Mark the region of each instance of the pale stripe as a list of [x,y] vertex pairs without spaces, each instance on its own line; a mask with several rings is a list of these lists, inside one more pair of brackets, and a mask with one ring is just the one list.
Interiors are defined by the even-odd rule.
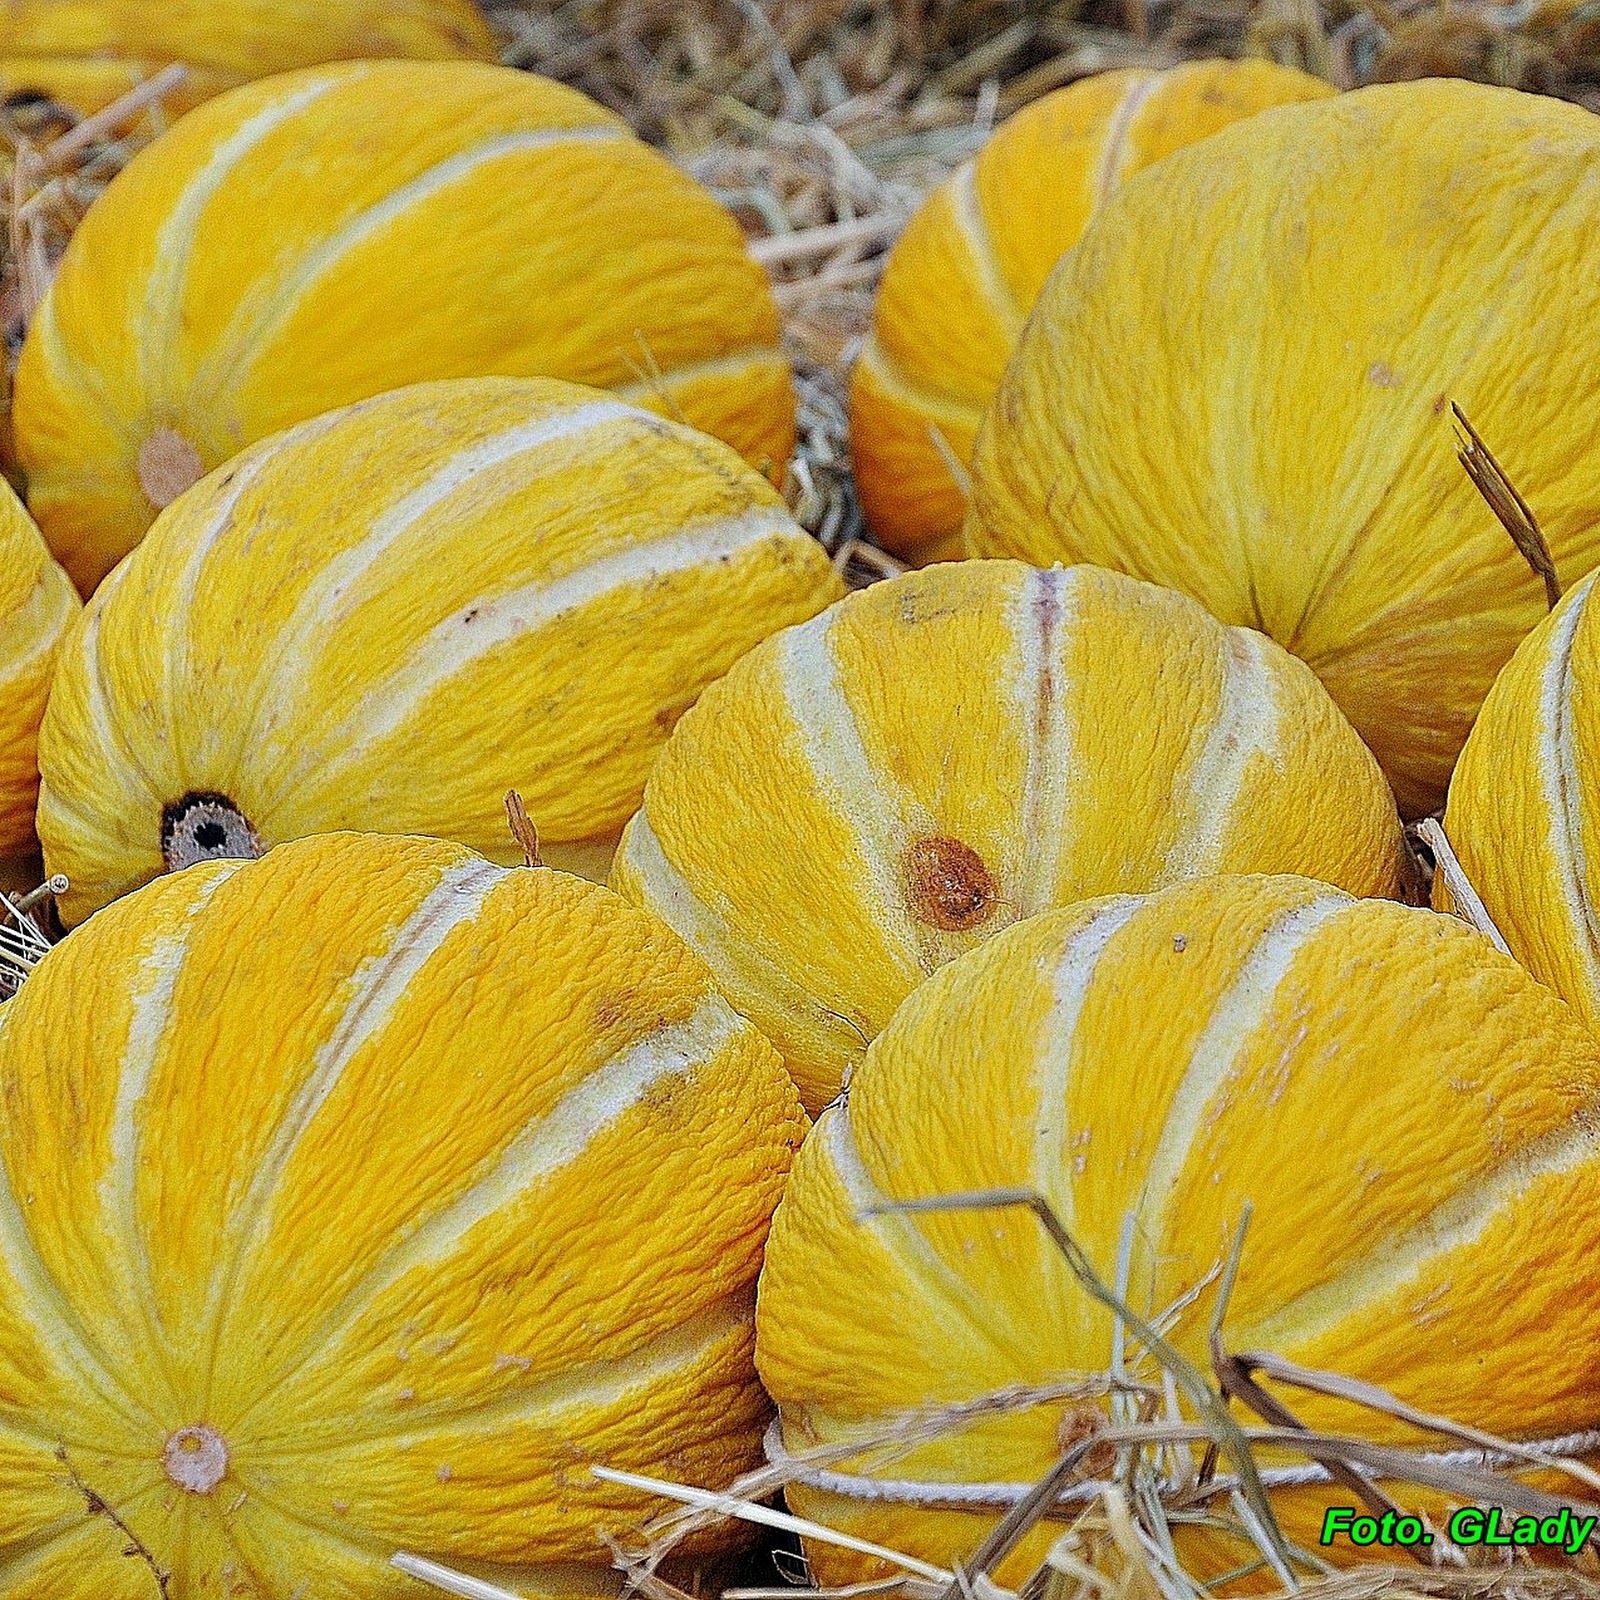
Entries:
[[[1245,1344],[1285,1351],[1315,1339],[1352,1316],[1369,1320],[1383,1298],[1417,1279],[1432,1263],[1477,1244],[1496,1223],[1507,1218],[1540,1180],[1567,1174],[1600,1158],[1600,1135],[1590,1119],[1559,1125],[1435,1208],[1404,1233],[1386,1238],[1354,1264],[1281,1306],[1249,1330]],[[1230,1329],[1230,1340],[1240,1342],[1240,1329]],[[1540,1213],[1548,1216],[1548,1201]]]
[[[1139,896],[1119,896],[1105,905],[1071,937],[1054,974],[1052,1003],[1037,1059],[1039,1111],[1032,1164],[1034,1187],[1048,1198],[1065,1224],[1072,1227],[1075,1211],[1075,1177],[1090,1153],[1082,1143],[1068,1144],[1067,1113],[1078,1024],[1100,960],[1110,943],[1144,903]],[[1116,1159],[1118,1152],[1108,1152],[1107,1159]]]
[[53,581],[51,568],[47,566],[41,572],[39,580],[22,603],[0,620],[6,648],[10,649],[19,641],[27,641],[26,652],[20,655],[8,655],[0,669],[0,682],[13,685],[40,664],[43,658],[59,646],[62,636],[76,609],[74,592],[69,582]]
[[1583,964],[1585,992],[1592,997],[1600,993],[1600,929],[1588,889],[1589,862],[1583,836],[1584,791],[1577,765],[1572,709],[1571,662],[1577,634],[1595,581],[1593,574],[1581,583],[1553,630],[1540,688],[1537,769],[1551,826],[1550,854],[1570,932],[1568,942]]
[[[808,1138],[822,1147],[849,1202],[855,1227],[869,1231],[885,1254],[900,1265],[916,1285],[921,1303],[934,1324],[954,1331],[949,1313],[957,1314],[974,1344],[997,1354],[997,1371],[1032,1370],[1038,1361],[1037,1339],[1003,1314],[992,1284],[977,1284],[952,1267],[928,1239],[926,1219],[913,1213],[870,1210],[892,1199],[876,1183],[864,1164],[850,1115],[850,1098],[847,1094],[821,1116]],[[974,1228],[992,1229],[995,1218],[976,1211],[966,1218]],[[933,1218],[934,1227],[946,1219]]]
[[263,1389],[263,1400],[345,1333],[370,1306],[411,1274],[435,1272],[462,1248],[472,1231],[579,1160],[594,1140],[668,1079],[687,1077],[752,1029],[721,996],[711,991],[687,1020],[667,1025],[639,1039],[580,1080],[550,1109],[513,1138],[472,1185],[369,1266],[357,1287],[327,1315],[303,1343],[303,1354]]
[[[913,838],[901,816],[914,808],[889,773],[878,770],[869,757],[852,710],[840,684],[829,638],[837,614],[830,612],[779,635],[775,649],[779,680],[807,763],[820,796],[837,822],[851,830],[863,873],[850,875],[892,959],[898,964],[901,987],[908,987],[943,964],[943,943],[937,930],[913,919],[899,869]],[[926,819],[910,818],[910,824],[931,832]]]
[[922,380],[909,376],[878,343],[875,334],[869,333],[857,359],[857,364],[871,371],[893,399],[908,410],[928,414],[931,420],[945,427],[976,433],[983,418],[985,408],[969,398],[930,387]]
[[[279,1456],[303,1462],[309,1443],[336,1456],[345,1442],[360,1445],[382,1440],[400,1449],[417,1442],[438,1447],[441,1427],[483,1436],[510,1423],[532,1422],[570,1434],[574,1430],[561,1419],[574,1413],[595,1414],[693,1369],[720,1342],[754,1317],[754,1287],[746,1284],[617,1356],[589,1361],[539,1377],[530,1367],[528,1377],[473,1405],[451,1396],[433,1404],[417,1403],[395,1409],[386,1422],[375,1422],[380,1396],[362,1393],[354,1397],[360,1409],[352,1416],[319,1412],[313,1432],[292,1418],[286,1435],[251,1432],[251,1460],[263,1464]],[[510,1349],[499,1356],[503,1366],[521,1365],[525,1359]],[[338,1436],[330,1450],[319,1442],[327,1431]]]
[[[369,957],[351,977],[340,1018],[313,1057],[309,1073],[277,1126],[273,1140],[256,1165],[249,1187],[229,1225],[230,1251],[212,1278],[207,1320],[216,1327],[234,1305],[236,1279],[251,1248],[266,1234],[270,1205],[305,1134],[339,1084],[350,1063],[383,1032],[429,962],[461,927],[476,921],[493,889],[506,877],[507,871],[475,856],[444,869],[436,885],[395,929],[383,953]],[[213,1351],[224,1343],[220,1337],[213,1342]]]
[[1055,907],[1063,860],[1072,849],[1070,800],[1074,757],[1074,729],[1067,702],[1071,686],[1066,673],[1062,637],[1075,619],[1082,586],[1065,570],[1031,570],[1021,590],[1019,613],[1012,627],[1022,653],[1020,722],[1027,735],[1027,767],[1024,780],[1023,831],[1018,862],[1018,920]]
[[693,524],[656,539],[624,547],[567,572],[480,601],[436,625],[370,689],[343,722],[320,736],[314,772],[297,777],[301,805],[311,806],[309,795],[339,786],[348,767],[371,758],[373,750],[413,719],[427,702],[478,663],[557,619],[624,589],[641,589],[664,578],[733,561],[774,540],[805,537],[783,506],[754,508],[722,519]]
[[120,718],[113,709],[104,673],[99,640],[100,626],[107,606],[103,603],[91,605],[85,626],[78,637],[89,718],[97,743],[106,756],[100,770],[108,777],[121,780],[117,793],[100,793],[95,798],[95,811],[104,828],[107,814],[119,815],[124,826],[142,815],[147,817],[152,808],[159,815],[170,797],[162,797],[120,736]]
[[1163,86],[1163,75],[1152,71],[1144,80],[1134,86],[1120,101],[1107,128],[1092,181],[1095,210],[1104,205],[1122,181],[1131,157],[1131,134],[1133,125],[1148,99]]
[[332,75],[311,81],[256,112],[217,145],[203,166],[191,177],[160,228],[153,246],[154,265],[145,287],[142,321],[145,334],[137,340],[141,385],[147,396],[164,392],[156,368],[179,344],[187,282],[197,231],[203,213],[246,157],[276,130],[331,90],[342,78]]
[[635,140],[628,130],[607,123],[568,128],[529,130],[497,135],[441,161],[353,216],[300,261],[293,271],[274,287],[270,297],[246,297],[216,346],[217,354],[196,386],[212,394],[238,383],[300,309],[304,298],[351,254],[415,210],[499,160],[567,145]]
[[201,880],[183,914],[182,928],[158,940],[140,962],[130,1020],[120,1059],[108,1143],[107,1165],[98,1187],[101,1208],[113,1230],[151,1339],[166,1344],[156,1303],[147,1244],[139,1229],[136,1187],[139,1158],[138,1114],[147,1094],[163,1041],[177,1018],[172,1003],[185,962],[195,923],[219,888],[245,862],[232,860],[210,863],[195,873]]
[[647,810],[639,811],[625,830],[620,853],[646,908],[662,920],[718,973],[736,1004],[746,995],[758,997],[760,1009],[779,1012],[798,1033],[835,1034],[834,1046],[851,1057],[859,1053],[863,1037],[792,978],[783,963],[771,953],[768,931],[760,926],[736,932],[718,912],[706,904],[670,859],[651,825]]
[[1234,1072],[1240,1052],[1269,1015],[1282,984],[1307,942],[1331,919],[1356,904],[1349,897],[1331,891],[1278,915],[1264,930],[1244,958],[1230,987],[1217,997],[1182,1078],[1171,1099],[1161,1133],[1152,1150],[1138,1207],[1145,1233],[1152,1238],[1163,1237],[1164,1221],[1183,1170],[1216,1096]]
[[1013,341],[1019,337],[1029,309],[1019,303],[1004,274],[990,232],[984,219],[976,185],[976,163],[969,160],[951,178],[952,212],[978,275],[979,282],[990,308],[1008,331]]
[[1281,763],[1282,707],[1279,698],[1279,679],[1268,666],[1269,643],[1263,635],[1248,629],[1225,629],[1221,701],[1206,740],[1189,771],[1187,805],[1182,810],[1183,821],[1165,859],[1160,882],[1164,884],[1218,871],[1235,836],[1234,817],[1243,797],[1244,782],[1250,763],[1258,757]]

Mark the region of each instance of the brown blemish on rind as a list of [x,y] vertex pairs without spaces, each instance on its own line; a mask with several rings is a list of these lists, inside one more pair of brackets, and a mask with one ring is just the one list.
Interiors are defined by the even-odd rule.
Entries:
[[[1057,1428],[1057,1452],[1061,1455],[1107,1431],[1110,1421],[1103,1410],[1091,1403],[1082,1403],[1067,1408]],[[1092,1446],[1080,1459],[1078,1469],[1080,1478],[1095,1479],[1107,1477],[1115,1470],[1117,1455],[1116,1447],[1107,1443]]]
[[192,792],[179,801],[165,808],[162,821],[161,848],[167,871],[174,872],[202,861],[225,859],[255,859],[265,854],[265,847],[254,829],[226,796],[213,792]]
[[146,438],[139,451],[137,461],[137,474],[143,494],[157,510],[164,509],[206,475],[204,463],[195,445],[182,434],[169,427],[158,427]]
[[226,1477],[229,1460],[227,1448],[221,1434],[207,1424],[199,1423],[173,1433],[166,1441],[162,1454],[163,1467],[170,1481],[185,1492],[198,1495],[208,1494]]
[[920,920],[946,932],[966,932],[984,923],[991,914],[999,889],[980,856],[967,845],[951,837],[935,836],[916,840],[906,852],[905,867],[912,910]]

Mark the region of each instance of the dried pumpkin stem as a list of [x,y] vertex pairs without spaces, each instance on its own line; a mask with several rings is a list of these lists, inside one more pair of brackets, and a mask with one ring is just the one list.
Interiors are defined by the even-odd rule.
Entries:
[[1471,480],[1507,532],[1523,558],[1544,583],[1549,608],[1553,610],[1561,598],[1562,591],[1552,555],[1532,511],[1458,404],[1452,402],[1451,410],[1458,427],[1458,457]]
[[1441,824],[1430,816],[1417,825],[1417,835],[1434,855],[1436,867],[1454,904],[1463,918],[1487,938],[1504,954],[1511,955],[1509,947],[1490,916],[1460,863]]
[[167,872],[175,872],[202,861],[226,859],[255,859],[265,854],[265,845],[253,827],[227,796],[213,792],[193,792],[164,809],[161,842]]

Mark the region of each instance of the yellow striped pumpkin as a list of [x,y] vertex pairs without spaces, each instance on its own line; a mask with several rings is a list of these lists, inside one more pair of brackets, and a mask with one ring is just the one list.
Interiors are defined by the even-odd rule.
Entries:
[[[1600,682],[1600,608],[1593,603],[1595,575],[1590,573],[1519,647],[1490,692],[1452,778],[1444,826],[1463,868],[1511,951],[1533,974],[1570,1002],[1593,1027],[1600,1028],[1600,834],[1600,709],[1595,702],[1595,685]],[[1442,875],[1435,875],[1436,904],[1452,906]]]
[[54,664],[62,639],[81,607],[71,582],[54,560],[10,487],[0,481],[0,862],[35,850],[34,819],[39,784],[36,745]]
[[869,526],[888,549],[918,562],[956,556],[967,497],[955,471],[970,461],[977,428],[1032,306],[1060,255],[1074,244],[1096,209],[1127,178],[1163,157],[1267,106],[1331,95],[1334,89],[1314,77],[1270,62],[1208,60],[1159,71],[1130,68],[1090,77],[1038,100],[1006,121],[978,155],[936,190],[915,214],[888,259],[875,307],[874,321],[851,380],[851,444],[856,477]]
[[70,0],[9,0],[0,15],[0,92],[9,95],[42,94],[84,115],[98,111],[170,62],[187,64],[189,77],[166,101],[169,108],[183,110],[243,81],[328,61],[359,58],[494,59],[496,42],[474,0]]
[[96,595],[64,647],[41,737],[40,833],[48,866],[73,881],[59,908],[68,925],[166,869],[209,854],[246,855],[295,837],[344,828],[438,835],[514,860],[501,800],[518,787],[556,860],[604,875],[617,834],[640,800],[648,766],[681,712],[746,650],[776,629],[814,615],[843,590],[820,546],[792,521],[777,493],[721,443],[600,393],[548,380],[475,379],[416,386],[318,418],[254,447],[180,498]]
[[1185,597],[1093,568],[1043,571],[1004,561],[936,566],[871,588],[756,648],[684,718],[650,774],[643,807],[626,829],[611,880],[623,894],[661,915],[716,968],[732,998],[782,1050],[810,1108],[821,1106],[900,1001],[929,973],[1023,917],[1104,892],[1148,889],[1214,871],[1296,870],[1366,895],[1397,892],[1402,848],[1392,797],[1375,764],[1306,667],[1256,632],[1222,627]]
[[[883,1202],[1015,1187],[1043,1194],[1107,1284],[1126,1260],[1124,1303],[1157,1319],[1191,1293],[1168,1337],[1205,1372],[1219,1277],[1248,1205],[1252,1210],[1222,1329],[1228,1351],[1260,1350],[1385,1386],[1411,1405],[1513,1438],[1550,1438],[1599,1426],[1600,1284],[1593,1219],[1600,1214],[1600,1048],[1567,1006],[1454,919],[1285,877],[1215,877],[1143,897],[1105,898],[1027,921],[940,972],[905,1003],[803,1146],[773,1228],[759,1289],[757,1361],[792,1451],[883,1436],[915,1408],[973,1401],[1021,1386],[1090,1385],[1089,1392],[1021,1409],[996,1407],[882,1465],[838,1463],[858,1481],[799,1483],[787,1492],[798,1512],[944,1567],[971,1555],[1006,1503],[1004,1493],[977,1491],[995,1510],[929,1509],[940,1485],[1032,1486],[1071,1444],[1108,1426],[1100,1379],[1112,1369],[1113,1317],[1082,1290],[1030,1211],[868,1213]],[[1297,1390],[1287,1401],[1310,1427],[1438,1450],[1393,1420]],[[1318,1547],[1322,1505],[1354,1503],[1338,1486],[1275,1491],[1274,1505],[1289,1537],[1335,1562],[1360,1556],[1348,1545]],[[1180,1552],[1197,1576],[1212,1577],[1260,1559],[1255,1547],[1177,1526]],[[1054,1517],[1032,1533],[996,1577],[1017,1587],[1064,1528]],[[876,1576],[860,1558],[817,1544],[809,1552],[823,1586]],[[1128,1334],[1127,1373],[1160,1389],[1160,1369]],[[873,1474],[928,1487],[869,1499]],[[1418,1491],[1394,1490],[1409,1510]]]
[[1555,99],[1454,80],[1379,85],[1316,103],[1272,109],[1172,155],[1131,181],[1101,210],[1044,291],[978,440],[968,543],[975,554],[1102,564],[1186,591],[1225,622],[1257,626],[1309,662],[1383,765],[1408,816],[1442,804],[1453,764],[1496,673],[1544,611],[1544,591],[1457,463],[1450,403],[1460,404],[1538,515],[1567,583],[1600,561],[1600,359],[1600,277],[1580,271],[1600,226],[1600,119]]
[[[0,1557],[8,1600],[142,1600],[156,1591],[150,1566],[126,1553],[137,1538],[178,1598],[386,1600],[416,1593],[388,1557],[405,1548],[536,1594],[612,1588],[597,1528],[626,1529],[650,1503],[591,1477],[591,1461],[720,1484],[752,1464],[768,1408],[753,1372],[753,1288],[767,1225],[805,1123],[775,1051],[716,994],[710,974],[666,929],[599,887],[547,870],[505,869],[439,841],[336,834],[301,842],[257,862],[208,862],[143,889],[58,945],[0,1014],[0,1387]],[[85,1509],[85,1489],[115,1511],[125,1531]]]
[[795,403],[772,296],[733,219],[708,194],[583,94],[528,74],[475,63],[374,62],[313,69],[237,89],[186,117],[119,174],[78,230],[27,336],[15,383],[15,440],[32,510],[69,573],[86,593],[141,536],[159,508],[249,443],[327,410],[417,381],[479,375],[550,376],[601,386],[726,439],[762,471],[778,474],[793,444]]

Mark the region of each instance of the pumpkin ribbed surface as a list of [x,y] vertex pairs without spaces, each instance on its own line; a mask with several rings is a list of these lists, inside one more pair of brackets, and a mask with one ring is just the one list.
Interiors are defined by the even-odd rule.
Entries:
[[243,81],[330,61],[385,57],[494,60],[495,39],[473,0],[71,0],[10,0],[0,17],[0,85],[7,95],[40,93],[85,115],[101,109],[170,62],[183,62],[189,76],[164,101],[169,110],[184,111]]
[[[1600,616],[1591,573],[1519,647],[1490,692],[1453,776],[1444,826],[1469,880],[1513,953],[1533,974],[1573,1004],[1592,1026],[1600,1026],[1600,714],[1594,695],[1600,682]],[[1435,895],[1441,908],[1451,903],[1441,875],[1435,875]]]
[[418,386],[321,417],[251,449],[178,500],[94,598],[64,648],[41,739],[40,835],[50,867],[73,881],[60,909],[69,924],[187,856],[241,853],[334,828],[448,836],[506,860],[521,859],[506,830],[503,794],[518,787],[547,845],[592,846],[604,855],[640,799],[649,763],[683,710],[745,651],[773,631],[816,614],[843,590],[820,546],[792,521],[777,493],[722,444],[601,393],[547,380],[478,379]]
[[37,739],[58,647],[81,606],[69,579],[53,559],[10,487],[0,482],[0,860],[33,849],[35,806],[38,792]]
[[[1168,1337],[1204,1371],[1218,1278],[1247,1205],[1253,1208],[1223,1326],[1224,1343],[1381,1384],[1412,1405],[1514,1438],[1551,1437],[1600,1424],[1591,1372],[1600,1356],[1600,1290],[1591,1220],[1600,1206],[1600,1049],[1565,1005],[1460,922],[1293,878],[1214,877],[1143,897],[1106,898],[1031,920],[943,970],[908,999],[805,1143],[775,1221],[759,1289],[757,1362],[792,1448],[881,1436],[905,1411],[1111,1371],[1113,1317],[1085,1294],[1031,1213],[868,1214],[881,1201],[1020,1187],[1042,1193],[1107,1283],[1114,1283],[1129,1228],[1125,1303],[1156,1319],[1194,1290]],[[1108,1421],[1098,1401],[1070,1400],[1007,1412],[998,1408],[869,1472],[915,1483],[1030,1484],[1046,1474],[1063,1444]],[[995,1516],[914,1508],[890,1490],[878,1504],[821,1487],[788,1491],[799,1512],[944,1565],[971,1554]],[[1396,1423],[1296,1391],[1289,1401],[1309,1426],[1415,1443]],[[1352,1500],[1338,1486],[1275,1495],[1288,1536],[1315,1550],[1320,1504]],[[1256,1550],[1197,1546],[1180,1526],[1180,1551],[1202,1576],[1251,1562]],[[809,1552],[824,1586],[863,1576],[859,1559],[817,1544]],[[1015,1587],[1063,1527],[1040,1528],[996,1576]],[[1131,1375],[1161,1384],[1129,1333]],[[1347,1545],[1318,1551],[1333,1561],[1357,1555]]]
[[1222,627],[1185,597],[1094,568],[1042,571],[1007,561],[941,565],[870,588],[754,650],[681,722],[650,775],[643,808],[624,832],[612,883],[671,923],[718,971],[731,997],[779,1046],[812,1108],[834,1095],[843,1072],[909,991],[936,968],[1021,918],[1098,893],[1149,888],[1215,871],[1297,870],[1366,895],[1397,890],[1401,842],[1391,796],[1375,764],[1306,667],[1257,633]]
[[1566,582],[1600,560],[1600,456],[1590,446],[1600,422],[1600,279],[1584,270],[1600,220],[1600,121],[1576,105],[1460,81],[1381,85],[1317,103],[1272,109],[1169,157],[1131,181],[1100,211],[1044,291],[979,437],[967,538],[974,553],[1103,564],[1190,592],[1225,622],[1257,626],[1309,662],[1382,762],[1408,815],[1433,810],[1494,675],[1543,613],[1543,590],[1456,462],[1450,403],[1459,403],[1536,512]]
[[1094,210],[1127,178],[1165,155],[1270,105],[1331,95],[1332,87],[1297,70],[1255,60],[1192,62],[1166,71],[1122,70],[1091,76],[1035,102],[1005,122],[981,152],[935,191],[911,220],[887,262],[869,335],[851,377],[851,443],[856,476],[869,525],[889,549],[919,561],[956,556],[967,498],[947,459],[969,462],[977,428],[1035,299],[1060,255],[1077,241]]
[[86,593],[182,489],[250,443],[311,416],[413,382],[484,374],[550,376],[601,386],[724,438],[764,472],[780,472],[793,442],[795,402],[771,294],[731,215],[612,115],[578,92],[518,71],[470,63],[375,62],[320,68],[247,86],[209,102],[136,157],[91,209],[29,331],[16,378],[15,441],[33,512],[71,576]]
[[0,1386],[0,1567],[14,1600],[144,1600],[153,1576],[107,1519],[88,1514],[56,1451],[172,1575],[172,1595],[373,1600],[414,1590],[387,1562],[403,1546],[534,1591],[607,1585],[597,1527],[627,1527],[647,1503],[590,1477],[591,1460],[719,1483],[751,1464],[767,1407],[752,1370],[752,1287],[767,1226],[804,1120],[772,1048],[717,995],[705,967],[662,927],[603,889],[547,870],[503,869],[437,841],[334,835],[285,847],[258,863],[205,863],[133,895],[55,948],[0,1016]]

